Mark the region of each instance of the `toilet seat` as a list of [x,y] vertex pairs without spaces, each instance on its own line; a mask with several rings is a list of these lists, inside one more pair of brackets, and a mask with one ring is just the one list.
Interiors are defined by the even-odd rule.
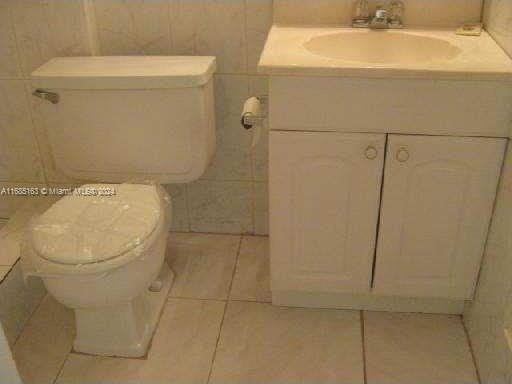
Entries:
[[[90,184],[79,188],[71,195],[66,196],[59,200],[38,218],[36,224],[32,227],[31,236],[34,249],[42,258],[55,263],[71,265],[80,265],[105,261],[119,256],[135,248],[144,242],[154,230],[161,214],[159,199],[156,186],[152,185],[122,184],[118,185]],[[83,191],[100,191],[110,187],[116,193],[112,196],[82,195]]]
[[91,274],[114,269],[127,263],[138,257],[145,250],[150,247],[160,232],[166,230],[166,212],[165,208],[167,204],[157,186],[141,184],[90,184],[82,186],[79,190],[97,190],[101,188],[113,188],[117,193],[113,196],[82,196],[77,193],[62,198],[35,220],[29,231],[29,240],[26,244],[35,268],[47,274]]

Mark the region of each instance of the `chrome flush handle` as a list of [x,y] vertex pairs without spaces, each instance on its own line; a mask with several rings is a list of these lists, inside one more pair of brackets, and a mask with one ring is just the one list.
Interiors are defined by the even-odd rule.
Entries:
[[52,104],[56,104],[59,102],[60,98],[59,94],[58,94],[54,92],[47,91],[43,89],[36,89],[32,94],[32,95],[47,101],[51,102]]

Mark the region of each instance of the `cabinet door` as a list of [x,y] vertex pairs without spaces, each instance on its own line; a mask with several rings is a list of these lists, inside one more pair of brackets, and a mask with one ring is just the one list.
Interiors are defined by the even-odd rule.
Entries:
[[385,135],[299,132],[275,132],[270,132],[270,241],[272,290],[287,290],[334,292],[338,291],[359,292],[369,291],[376,235],[385,143]]
[[389,135],[376,260],[374,288],[377,293],[404,296],[424,296],[444,298],[467,299],[472,297],[482,257],[506,143],[506,139]]

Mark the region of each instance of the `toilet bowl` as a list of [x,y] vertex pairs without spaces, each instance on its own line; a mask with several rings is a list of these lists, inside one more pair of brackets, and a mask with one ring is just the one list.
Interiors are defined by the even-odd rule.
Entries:
[[146,352],[172,283],[172,274],[165,261],[165,252],[170,220],[170,200],[164,189],[154,184],[126,183],[126,180],[150,180],[162,184],[185,183],[199,179],[212,160],[215,150],[215,126],[213,80],[216,58],[208,56],[173,56],[103,57],[56,57],[34,71],[31,76],[35,108],[50,147],[55,172],[71,180],[91,180],[102,184],[88,184],[76,189],[72,195],[64,196],[39,217],[35,218],[27,231],[22,251],[22,265],[26,273],[40,276],[51,295],[75,312],[77,333],[74,343],[75,351],[91,354],[132,357],[143,356]]
[[[159,314],[172,282],[172,273],[165,262],[165,254],[169,225],[169,198],[162,188],[155,185],[122,184],[118,185],[92,184],[80,187],[71,195],[63,197],[40,216],[34,219],[27,232],[24,253],[29,260],[33,273],[41,276],[49,293],[57,300],[75,311],[77,334],[74,344],[75,351],[102,355],[136,357],[144,355],[156,325]],[[80,191],[97,191],[106,189],[116,192],[113,196],[81,195]],[[156,283],[158,289],[149,290]]]

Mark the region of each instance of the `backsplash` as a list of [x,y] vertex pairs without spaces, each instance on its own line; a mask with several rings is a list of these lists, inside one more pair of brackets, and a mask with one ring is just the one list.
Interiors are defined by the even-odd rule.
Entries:
[[[53,56],[108,55],[216,55],[218,69],[215,78],[217,133],[217,150],[214,162],[199,181],[186,185],[172,185],[167,187],[173,198],[173,229],[180,231],[250,233],[267,234],[267,207],[266,136],[254,150],[250,150],[250,133],[240,128],[239,119],[242,104],[249,95],[266,93],[266,77],[256,75],[256,65],[268,31],[272,23],[272,0],[220,0],[216,1],[184,0],[29,0],[23,1],[7,0],[0,3],[0,188],[13,186],[76,185],[81,181],[67,178],[55,168],[46,134],[39,123],[38,106],[41,101],[30,95],[29,73]],[[27,198],[2,196],[0,200],[0,218],[7,218]]]
[[[468,307],[464,315],[464,320],[471,339],[476,360],[480,373],[482,384],[499,384],[512,382],[512,339],[508,344],[505,335],[505,329],[512,330],[512,149],[510,145],[506,157],[497,199],[494,216],[490,231],[475,299]],[[508,53],[512,56],[512,3],[508,0],[486,0],[485,6],[484,20],[487,30]]]
[[[479,21],[481,17],[482,0],[402,0],[405,6],[404,19],[404,25],[411,27],[456,27],[465,22]],[[353,14],[354,0],[274,0],[274,22],[280,24],[339,24],[350,25]],[[370,0],[370,6],[374,7],[377,0]]]

